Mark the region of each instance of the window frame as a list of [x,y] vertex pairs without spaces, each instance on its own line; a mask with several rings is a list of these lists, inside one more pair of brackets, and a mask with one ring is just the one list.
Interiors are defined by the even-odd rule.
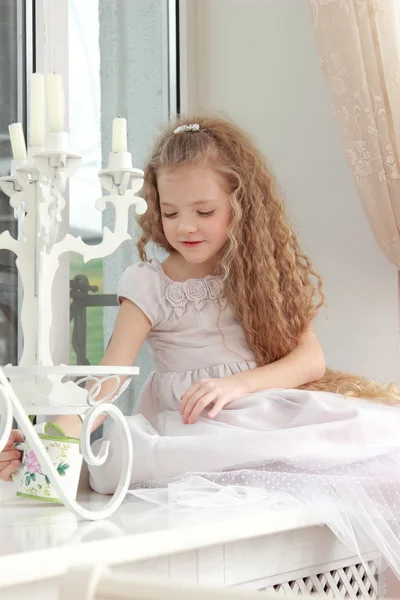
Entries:
[[[64,80],[65,98],[65,116],[66,130],[69,130],[69,15],[68,0],[26,0],[27,5],[31,4],[30,10],[33,35],[33,54],[31,58],[32,72],[50,73],[55,72],[61,74]],[[179,77],[178,64],[179,58],[178,25],[179,0],[163,0],[163,47],[165,51],[163,57],[163,98],[165,98],[164,111],[165,119],[177,116],[179,105]],[[60,265],[53,288],[53,318],[51,338],[52,357],[55,364],[70,364],[70,334],[69,255],[61,256]],[[62,236],[69,232],[69,207],[68,191],[65,195],[66,202],[60,232]],[[28,89],[29,87],[29,71],[28,73]]]

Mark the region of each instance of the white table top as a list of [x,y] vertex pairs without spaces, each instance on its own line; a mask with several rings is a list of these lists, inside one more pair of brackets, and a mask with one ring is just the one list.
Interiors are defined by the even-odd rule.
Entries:
[[[63,574],[72,562],[92,561],[113,564],[143,560],[242,539],[246,539],[319,524],[310,510],[298,507],[267,511],[259,504],[238,508],[203,509],[158,507],[129,496],[117,512],[109,520],[93,522],[80,521],[64,507],[20,498],[3,499],[0,504],[0,580],[5,586]],[[90,491],[82,491],[78,497],[78,501],[88,507],[100,508],[109,498]]]

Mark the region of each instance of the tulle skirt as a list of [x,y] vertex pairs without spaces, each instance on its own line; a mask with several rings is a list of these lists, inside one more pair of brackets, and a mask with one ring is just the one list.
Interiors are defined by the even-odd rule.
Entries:
[[[372,542],[400,579],[400,407],[391,407],[362,400],[348,399],[336,394],[298,390],[268,390],[232,402],[213,421],[203,416],[194,425],[183,424],[178,411],[164,411],[149,421],[141,415],[129,417],[128,422],[134,445],[134,466],[131,479],[131,494],[159,505],[174,505],[196,507],[229,507],[257,503],[270,511],[293,505],[310,506],[321,521],[326,523],[341,540],[361,556],[360,547]],[[91,483],[93,488],[104,493],[111,493],[117,485],[121,447],[114,428],[110,427],[105,436],[111,442],[109,459],[102,467],[91,467]]]

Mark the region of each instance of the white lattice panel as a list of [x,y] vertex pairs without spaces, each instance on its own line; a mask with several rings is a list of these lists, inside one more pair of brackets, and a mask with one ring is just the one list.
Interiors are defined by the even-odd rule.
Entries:
[[282,595],[316,595],[322,597],[336,598],[353,600],[354,599],[372,599],[374,600],[379,598],[379,584],[377,563],[374,561],[369,561],[364,565],[360,563],[346,567],[324,572],[309,576],[292,580],[272,586],[264,588],[260,591]]

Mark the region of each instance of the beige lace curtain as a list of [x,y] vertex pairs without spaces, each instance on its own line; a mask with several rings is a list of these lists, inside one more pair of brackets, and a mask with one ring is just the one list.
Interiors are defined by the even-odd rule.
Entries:
[[334,111],[338,121],[348,160],[352,170],[358,191],[376,239],[388,259],[400,269],[400,30],[400,0],[310,0],[314,23],[314,33],[322,68],[331,92]]

